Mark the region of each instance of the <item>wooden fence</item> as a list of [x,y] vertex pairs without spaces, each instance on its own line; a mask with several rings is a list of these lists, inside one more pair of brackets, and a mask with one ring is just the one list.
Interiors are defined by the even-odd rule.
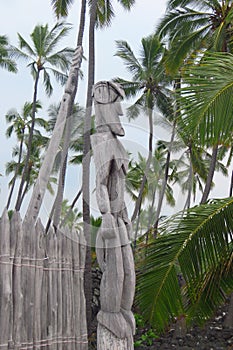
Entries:
[[83,234],[70,233],[68,230],[55,234],[51,230],[48,235],[44,235],[44,228],[39,220],[35,226],[29,222],[22,222],[18,213],[14,213],[12,219],[8,220],[8,214],[5,209],[0,222],[0,349],[17,349],[82,350],[87,350],[87,341],[85,299],[83,287],[83,278],[85,258],[85,247]]

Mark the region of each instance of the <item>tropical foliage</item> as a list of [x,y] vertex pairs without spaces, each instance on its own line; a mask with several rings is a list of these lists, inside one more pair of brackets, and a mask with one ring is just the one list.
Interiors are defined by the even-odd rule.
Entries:
[[[232,263],[233,255],[232,233],[233,221],[232,213],[233,205],[233,198],[218,200],[213,200],[207,204],[195,207],[165,220],[161,226],[161,232],[158,238],[147,247],[147,255],[140,268],[140,273],[138,278],[137,297],[144,315],[149,322],[160,331],[177,318],[183,316],[190,322],[204,323],[213,313],[218,305],[224,301],[227,294],[231,293],[233,286],[233,267]],[[183,284],[179,283],[179,276],[183,278]]]
[[15,61],[10,58],[10,48],[7,36],[3,35],[0,35],[0,67],[9,71],[9,72],[13,72],[16,73],[17,71],[17,66]]
[[200,0],[169,0],[166,13],[161,20],[157,28],[160,38],[165,38],[170,50],[167,60],[167,66],[170,71],[176,71],[183,63],[183,62],[193,58],[192,55],[196,56],[197,53],[203,52],[203,50],[224,51],[232,51],[232,22],[233,6],[232,1]]
[[[117,51],[115,55],[122,60],[130,79],[117,78],[113,79],[122,85],[129,100],[133,102],[126,112],[129,122],[142,115],[148,118],[148,138],[143,141],[148,147],[147,159],[138,154],[138,158],[130,156],[129,169],[126,180],[126,188],[134,204],[132,216],[135,235],[134,251],[138,270],[137,291],[136,299],[145,318],[159,332],[182,317],[188,324],[197,323],[203,324],[233,290],[233,241],[232,198],[209,200],[210,192],[214,185],[214,174],[218,171],[227,176],[232,161],[233,107],[233,67],[232,38],[233,2],[212,0],[168,0],[167,10],[153,34],[141,39],[139,55],[135,54],[128,41],[116,40]],[[0,36],[0,67],[12,72],[18,71],[14,60],[23,59],[28,63],[33,79],[33,100],[24,104],[21,112],[12,109],[6,114],[7,137],[15,137],[17,143],[12,152],[12,160],[6,164],[6,173],[10,176],[7,209],[16,197],[15,188],[19,185],[15,209],[19,210],[27,192],[37,181],[42,183],[46,174],[48,190],[53,194],[53,185],[58,179],[57,192],[47,226],[47,232],[52,221],[55,228],[67,226],[71,229],[83,229],[90,244],[86,252],[91,249],[102,218],[93,218],[89,204],[90,149],[90,135],[94,129],[92,111],[92,87],[95,81],[95,30],[110,25],[116,14],[113,1],[101,0],[82,0],[76,47],[80,49],[79,65],[75,72],[70,69],[71,58],[77,59],[72,48],[57,49],[62,41],[69,33],[71,25],[61,21],[59,17],[66,17],[75,0],[50,0],[58,22],[50,29],[47,25],[36,25],[30,36],[31,44],[18,33],[19,47],[11,47],[5,34]],[[90,7],[87,91],[85,112],[75,101],[83,53],[82,46],[86,16],[86,6]],[[64,85],[67,80],[68,72],[74,88],[67,106],[61,103],[51,106],[47,114],[42,114],[42,106],[37,99],[41,81],[48,97],[52,95],[54,82]],[[63,200],[67,168],[70,163],[75,166],[83,164],[83,176],[71,205],[69,199]],[[89,277],[93,255],[87,254],[85,279],[86,285],[87,314],[90,320],[91,281]],[[55,148],[46,154],[51,171],[45,172],[38,178],[49,137]],[[183,211],[169,217],[165,217],[168,207],[177,205],[181,188]],[[170,134],[166,140],[160,140],[157,114]],[[130,10],[136,0],[117,0],[125,10]],[[83,193],[82,213],[74,206]],[[202,194],[201,204],[192,207]],[[232,196],[233,176],[230,182],[230,196]],[[67,99],[67,84],[62,101]],[[163,210],[165,201],[169,205]]]

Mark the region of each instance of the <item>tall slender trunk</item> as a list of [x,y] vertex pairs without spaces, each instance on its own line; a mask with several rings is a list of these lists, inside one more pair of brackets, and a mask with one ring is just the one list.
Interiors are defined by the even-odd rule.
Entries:
[[76,203],[80,197],[82,193],[82,188],[81,188],[75,197],[70,206],[69,209],[66,214],[63,220],[60,225],[62,228],[66,223],[67,219],[72,211]]
[[78,46],[75,51],[72,64],[70,70],[64,93],[59,110],[53,133],[51,138],[42,164],[39,173],[32,195],[26,214],[27,217],[29,217],[35,221],[37,219],[47,186],[57,152],[63,133],[70,104],[73,103],[73,95],[76,90],[79,76],[79,70],[81,65],[83,53],[82,47]]
[[15,207],[16,211],[19,211],[22,203],[22,197],[24,185],[27,180],[29,169],[29,162],[31,154],[32,145],[35,122],[36,107],[37,95],[38,85],[40,73],[41,69],[38,69],[37,72],[34,85],[33,105],[32,108],[32,119],[28,142],[28,148],[26,156],[25,163],[20,184],[17,198]]
[[172,147],[174,140],[175,137],[176,121],[174,121],[173,126],[172,133],[169,146],[167,153],[167,157],[165,167],[164,177],[163,180],[162,185],[159,196],[157,209],[156,212],[154,228],[154,233],[156,237],[157,232],[158,224],[161,212],[163,202],[167,184],[168,180],[169,170],[171,154]]
[[233,191],[233,171],[232,169],[231,177],[230,188],[229,195],[231,198]]
[[[140,211],[141,206],[142,202],[143,193],[147,179],[151,163],[152,158],[153,146],[153,126],[152,109],[148,108],[149,126],[149,146],[148,148],[149,152],[146,164],[146,168],[145,171],[140,188],[138,198],[137,198],[133,214],[132,213],[131,221],[134,221]],[[135,241],[136,239],[138,237],[135,237]]]
[[200,204],[202,204],[206,202],[208,198],[211,188],[211,186],[215,170],[217,160],[218,152],[218,145],[217,145],[213,147],[212,155],[210,165],[208,174],[204,190],[201,200]]
[[[57,193],[54,203],[53,209],[50,215],[50,219],[49,219],[48,223],[52,221],[53,216],[53,224],[56,229],[59,224],[61,214],[64,191],[66,173],[68,157],[68,153],[70,142],[70,138],[72,130],[72,115],[74,102],[78,86],[78,79],[77,84],[72,94],[66,118],[66,122],[64,138],[63,147],[61,157],[61,163],[59,177]],[[80,22],[77,41],[77,47],[82,46],[84,32],[85,24],[86,4],[86,0],[82,0],[81,10],[80,17]]]
[[185,204],[184,209],[189,209],[191,204],[191,198],[193,178],[193,169],[192,164],[190,159],[189,171],[188,184],[188,192],[187,199]]
[[79,75],[79,71],[81,66],[83,53],[82,42],[85,24],[86,0],[82,0],[82,4],[80,22],[77,46],[75,50],[71,67],[69,72],[68,79],[66,84],[64,93],[59,110],[56,122],[52,136],[43,162],[37,179],[29,206],[25,215],[36,220],[38,215],[49,179],[52,169],[57,151],[62,137],[67,117],[72,109],[75,97],[77,90]]
[[87,326],[89,336],[92,332],[92,312],[91,308],[92,296],[92,282],[91,269],[92,265],[91,260],[91,246],[90,213],[90,147],[91,149],[90,140],[91,121],[92,109],[92,88],[94,84],[95,74],[95,27],[97,11],[97,6],[98,0],[93,0],[91,4],[90,14],[89,33],[89,53],[88,76],[88,85],[86,103],[86,109],[84,127],[84,134],[83,141],[84,145],[83,150],[82,173],[82,178],[83,198],[82,203],[83,209],[83,213],[84,233],[87,245],[86,250],[86,257],[84,277],[84,288],[86,299],[86,304]]
[[11,202],[11,201],[15,185],[18,173],[19,167],[21,162],[23,149],[24,135],[24,131],[23,129],[22,136],[20,143],[19,152],[18,161],[16,166],[15,173],[12,183],[10,191],[8,198],[6,207],[7,207],[8,210]]

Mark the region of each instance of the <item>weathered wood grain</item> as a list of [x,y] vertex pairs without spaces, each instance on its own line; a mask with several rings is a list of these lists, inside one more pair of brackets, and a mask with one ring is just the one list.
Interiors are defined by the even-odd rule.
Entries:
[[19,213],[14,213],[10,221],[6,210],[0,220],[0,349],[29,350],[47,349],[52,350],[87,350],[86,312],[83,285],[83,272],[85,264],[85,242],[83,234],[72,233],[68,230],[55,234],[52,228],[46,236],[42,224],[39,219],[36,225],[27,219],[22,223]]
[[97,348],[103,350],[133,350],[133,339],[130,339],[130,340],[126,338],[122,339],[115,336],[114,334],[104,327],[99,323],[98,326],[97,331],[97,335],[98,343]]
[[4,210],[1,220],[0,243],[0,274],[1,278],[0,285],[0,294],[1,298],[0,303],[0,341],[2,345],[3,349],[8,349],[8,342],[12,340],[11,337],[11,332],[12,310],[12,267],[13,261],[10,254],[10,225],[7,210]]
[[123,114],[120,104],[120,100],[124,95],[123,91],[119,85],[114,83],[101,81],[94,86],[93,91],[95,110],[96,133],[91,139],[96,170],[96,197],[99,209],[102,215],[102,223],[97,235],[97,242],[96,252],[98,261],[103,273],[100,288],[100,299],[101,309],[97,316],[98,324],[97,350],[118,349],[133,350],[133,335],[135,331],[135,324],[134,317],[131,311],[134,297],[135,285],[135,273],[133,256],[130,244],[131,234],[131,224],[127,214],[127,210],[124,199],[125,185],[125,177],[128,166],[128,156],[123,146],[117,137],[124,136],[124,130],[121,124],[119,116]]

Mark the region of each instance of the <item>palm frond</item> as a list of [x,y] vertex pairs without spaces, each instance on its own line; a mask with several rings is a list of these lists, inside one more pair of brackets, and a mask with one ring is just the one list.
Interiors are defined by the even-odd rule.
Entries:
[[[146,318],[153,326],[162,331],[176,317],[185,315],[188,322],[197,322],[202,323],[208,319],[219,305],[233,289],[233,268],[232,264],[233,252],[233,217],[232,213],[233,207],[233,197],[219,200],[214,200],[210,203],[192,208],[184,212],[179,213],[164,221],[160,228],[160,235],[147,249],[147,255],[139,269],[137,299]],[[178,278],[180,272],[185,282],[184,288],[179,287]]]
[[233,130],[233,120],[232,116],[233,106],[233,101],[232,97],[233,91],[233,71],[232,67],[233,59],[233,55],[229,53],[208,53],[204,58],[199,65],[193,66],[186,66],[183,77],[184,86],[181,90],[181,96],[180,100],[184,124],[184,133],[189,129],[189,134],[198,135],[198,139],[201,145],[208,144],[206,145],[230,144]]
[[118,77],[116,78],[114,78],[113,81],[121,85],[124,90],[126,97],[131,98],[136,96],[137,93],[138,95],[139,90],[143,88],[140,82],[133,81],[129,81]]
[[[27,41],[18,33],[19,45],[20,49],[24,49],[26,50],[28,55],[32,57],[35,57],[35,53],[33,49]],[[26,53],[22,52],[23,51],[18,50],[18,54],[21,54],[23,58],[25,55],[25,59],[27,57]],[[16,53],[17,55],[17,51],[16,49]],[[14,52],[13,53],[14,55]]]
[[142,69],[141,65],[138,60],[135,56],[131,48],[127,42],[126,41],[122,41],[118,40],[120,41],[116,41],[117,49],[117,51],[115,55],[119,57],[123,60],[128,71],[134,75],[140,75]]
[[65,48],[57,52],[46,58],[47,62],[56,67],[60,69],[65,72],[67,72],[70,66],[74,51],[74,50],[69,48]]
[[[99,0],[98,3],[97,7],[97,11],[96,26],[100,28],[106,27],[111,25],[112,20],[115,16],[114,10],[111,1],[103,0]],[[91,5],[91,0],[89,0],[89,5]]]
[[49,74],[47,72],[45,68],[43,71],[43,83],[45,87],[46,94],[49,96],[51,96],[52,92],[53,92],[53,88],[51,83]]
[[62,86],[65,85],[65,84],[67,80],[67,75],[55,69],[51,68],[47,68],[47,70],[49,69],[53,74],[55,78]]
[[68,15],[68,11],[70,7],[73,3],[73,0],[51,0],[51,2],[54,12],[58,19],[61,15],[61,17],[67,17]]
[[46,36],[44,45],[45,55],[48,56],[62,39],[68,34],[71,28],[71,26],[69,23],[63,22],[58,22],[47,34]]
[[46,38],[49,32],[48,28],[48,24],[44,25],[36,25],[33,31],[30,36],[31,36],[33,44],[34,44],[36,55],[40,57],[40,58],[45,57],[45,44]]

